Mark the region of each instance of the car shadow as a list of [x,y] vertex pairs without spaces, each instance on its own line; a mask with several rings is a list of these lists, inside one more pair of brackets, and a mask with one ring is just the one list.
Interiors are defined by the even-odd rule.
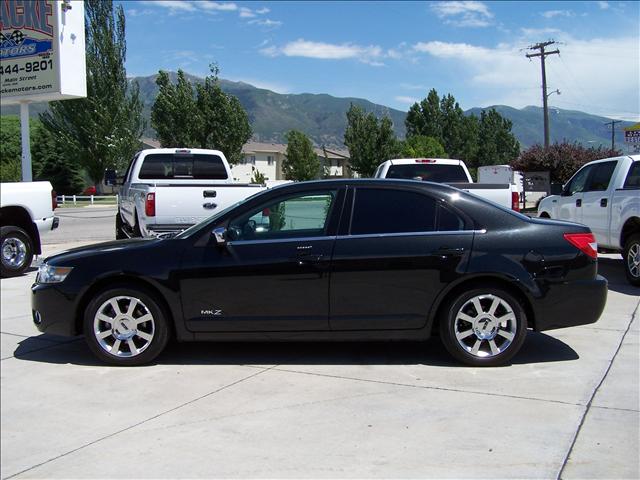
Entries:
[[617,259],[598,257],[598,273],[607,279],[609,283],[608,289],[620,293],[631,295],[640,295],[640,288],[632,286],[628,281],[625,274],[623,260],[622,258]]
[[[432,338],[425,342],[238,342],[207,342],[171,343],[152,365],[422,365],[436,367],[465,367],[452,359],[438,338]],[[22,339],[14,353],[16,360],[56,364],[69,364],[87,366],[106,366],[92,355],[81,336],[63,341],[47,339],[47,334]],[[579,355],[567,344],[549,335],[530,331],[520,351],[510,364],[525,364],[578,360]],[[43,339],[51,344],[43,346]]]
[[23,277],[27,275],[27,274],[38,270],[38,266],[31,266],[24,270],[25,271],[18,275],[16,275],[9,277],[1,277],[0,275],[0,282],[4,280],[7,280],[13,278]]

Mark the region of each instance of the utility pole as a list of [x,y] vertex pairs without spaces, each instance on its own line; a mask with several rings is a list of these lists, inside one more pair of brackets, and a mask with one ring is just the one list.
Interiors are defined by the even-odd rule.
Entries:
[[549,130],[548,107],[547,98],[548,100],[546,79],[545,60],[546,56],[560,53],[558,49],[551,51],[545,51],[545,48],[556,43],[555,41],[551,40],[550,41],[538,43],[528,48],[528,50],[539,50],[540,53],[526,54],[526,57],[530,59],[534,57],[540,57],[541,61],[542,79],[542,92],[543,104],[544,126],[544,143],[545,149],[549,147]]
[[617,123],[621,123],[621,121],[619,120],[612,120],[611,122],[607,122],[603,124],[606,125],[611,125],[611,150],[613,151],[615,148],[615,124]]

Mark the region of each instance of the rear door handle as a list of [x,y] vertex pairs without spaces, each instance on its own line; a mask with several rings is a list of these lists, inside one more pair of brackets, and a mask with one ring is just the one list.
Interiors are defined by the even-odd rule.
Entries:
[[604,198],[600,200],[600,206],[603,207],[607,207],[608,203],[608,199],[606,198]]
[[321,262],[325,255],[319,254],[301,253],[295,258],[299,266],[311,265]]
[[581,199],[577,199],[575,203],[576,205],[576,207],[581,207],[582,203],[582,200]]

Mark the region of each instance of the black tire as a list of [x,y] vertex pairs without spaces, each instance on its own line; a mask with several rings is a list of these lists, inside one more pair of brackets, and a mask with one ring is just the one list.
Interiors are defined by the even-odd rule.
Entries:
[[33,241],[26,231],[16,226],[5,226],[0,228],[0,272],[3,277],[11,277],[20,275],[26,271],[31,265],[33,259],[34,251]]
[[128,237],[125,231],[119,210],[118,211],[116,215],[115,226],[115,236],[116,240],[123,239],[127,239]]
[[[168,320],[169,316],[156,296],[146,289],[135,285],[121,285],[102,290],[95,295],[85,310],[83,322],[83,332],[87,343],[92,352],[103,362],[118,366],[132,366],[150,363],[163,351],[169,339],[170,334]],[[129,309],[133,300],[136,306],[130,316],[125,310]],[[115,321],[107,322],[100,320],[106,317]],[[118,308],[118,313],[113,306],[114,300]],[[104,338],[99,338],[100,333],[104,334]],[[115,348],[115,353],[109,350]]]
[[626,276],[629,283],[634,286],[640,286],[640,265],[638,262],[640,259],[640,233],[635,233],[628,237],[628,238],[625,242],[623,254],[623,259]]
[[[520,349],[526,336],[527,322],[524,310],[520,302],[508,292],[496,285],[474,289],[457,294],[444,307],[440,320],[440,333],[444,346],[453,357],[464,364],[479,367],[500,366],[509,362]],[[490,312],[496,298],[499,301],[492,315]],[[477,311],[474,300],[479,300],[481,313]],[[476,345],[480,348],[474,352]],[[468,321],[463,318],[468,318],[473,321]]]

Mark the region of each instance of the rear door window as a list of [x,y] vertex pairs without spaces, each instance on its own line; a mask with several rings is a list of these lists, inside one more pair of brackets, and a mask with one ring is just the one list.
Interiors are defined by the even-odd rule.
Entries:
[[386,189],[364,188],[358,188],[355,193],[355,201],[350,229],[352,235],[421,232],[436,231],[436,201],[430,197],[416,192]]
[[594,165],[593,172],[590,178],[588,188],[584,191],[605,191],[607,190],[614,171],[618,161],[611,161],[597,164]]
[[223,180],[228,178],[227,171],[220,156],[207,154],[175,153],[159,153],[147,155],[144,159],[138,177],[141,179],[187,179],[210,180]]

